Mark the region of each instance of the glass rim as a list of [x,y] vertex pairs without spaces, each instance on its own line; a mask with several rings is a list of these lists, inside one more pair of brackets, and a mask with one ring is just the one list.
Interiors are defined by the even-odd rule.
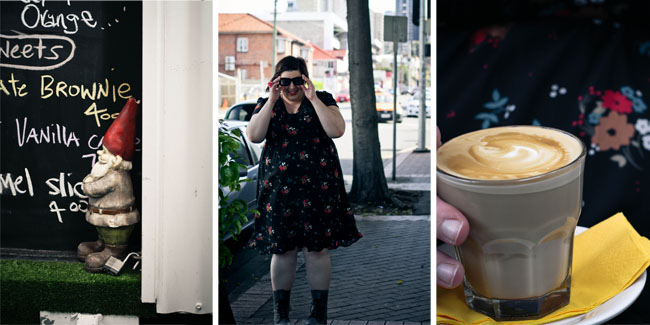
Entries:
[[[529,127],[547,129],[565,134],[577,141],[581,147],[581,152],[574,160],[561,167],[538,175],[521,178],[511,179],[492,180],[468,178],[455,175],[446,172],[438,168],[436,163],[436,174],[446,177],[458,182],[469,185],[488,186],[499,186],[524,184],[537,181],[541,179],[545,179],[553,176],[557,174],[562,174],[567,170],[574,167],[578,162],[586,157],[587,150],[583,141],[573,134],[563,130],[557,129],[552,127],[531,125],[511,125],[509,126],[502,126],[491,128],[520,127]],[[481,130],[471,131],[476,132]]]

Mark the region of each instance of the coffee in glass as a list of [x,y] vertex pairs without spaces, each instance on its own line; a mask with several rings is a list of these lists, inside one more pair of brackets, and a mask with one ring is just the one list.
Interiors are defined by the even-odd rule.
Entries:
[[437,150],[437,193],[440,198],[459,209],[468,218],[470,230],[467,240],[455,250],[457,257],[466,270],[463,284],[468,307],[498,320],[519,320],[540,318],[568,304],[570,295],[570,289],[573,236],[581,210],[583,174],[586,149],[581,141],[569,133],[551,128],[531,126],[510,126],[486,129],[464,134],[445,143]]

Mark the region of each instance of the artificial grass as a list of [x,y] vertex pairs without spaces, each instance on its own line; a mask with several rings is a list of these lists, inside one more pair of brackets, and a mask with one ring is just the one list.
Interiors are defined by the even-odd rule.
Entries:
[[82,263],[27,261],[29,260],[0,260],[0,324],[40,324],[39,311],[87,313],[92,314],[119,315],[131,315],[147,318],[156,317],[155,304],[141,304],[141,273],[128,268],[123,270],[118,277],[104,273],[93,274],[85,271]]

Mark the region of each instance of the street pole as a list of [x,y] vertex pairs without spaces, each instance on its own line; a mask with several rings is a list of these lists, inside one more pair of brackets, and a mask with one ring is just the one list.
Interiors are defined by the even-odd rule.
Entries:
[[397,65],[397,53],[399,41],[398,32],[398,25],[396,22],[393,26],[394,59],[393,78],[393,147],[392,176],[392,180],[395,181],[396,179],[396,131],[397,117],[396,119],[397,111],[397,74],[398,70]]
[[274,0],[274,5],[273,34],[273,40],[272,53],[273,51],[272,58],[272,67],[275,66],[276,62],[276,46],[277,40],[276,42],[277,27],[277,23],[276,19],[277,13],[277,0]]
[[426,0],[420,0],[419,41],[419,53],[421,62],[420,85],[420,100],[419,123],[419,134],[417,147],[415,152],[427,152],[426,145],[426,74],[425,43],[425,9]]

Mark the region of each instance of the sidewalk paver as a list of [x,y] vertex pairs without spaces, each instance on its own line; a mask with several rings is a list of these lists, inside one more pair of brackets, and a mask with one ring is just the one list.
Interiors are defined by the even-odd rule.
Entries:
[[[350,246],[331,251],[332,277],[329,295],[328,318],[342,324],[376,324],[414,322],[418,324],[430,321],[430,220],[402,221],[380,221],[358,220],[357,225],[364,236],[360,241]],[[254,297],[249,297],[248,291],[240,296],[233,304],[233,310],[238,323],[247,324],[272,319],[272,294],[269,277],[265,276],[250,290]],[[299,266],[291,296],[291,320],[305,320],[309,315],[311,296],[307,282],[305,265]],[[260,289],[268,290],[266,294],[266,301],[256,309],[250,304],[251,300],[261,301]]]

